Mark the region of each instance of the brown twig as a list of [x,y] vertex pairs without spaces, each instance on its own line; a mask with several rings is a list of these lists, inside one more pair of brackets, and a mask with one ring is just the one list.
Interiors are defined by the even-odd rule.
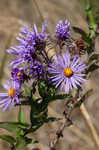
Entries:
[[81,113],[83,116],[88,127],[88,129],[89,129],[92,136],[92,138],[96,146],[96,148],[98,148],[99,150],[99,137],[95,128],[91,120],[90,116],[87,111],[86,107],[85,107],[83,103],[80,108]]
[[51,150],[56,150],[55,147],[61,137],[63,137],[63,132],[65,128],[67,121],[65,118],[64,122],[59,129],[58,129],[54,138],[50,143],[49,145],[50,149]]
[[[45,22],[45,18],[44,17],[41,10],[40,9],[39,4],[38,6],[37,0],[31,0],[32,6],[33,4],[34,3],[38,13],[40,17],[42,23],[43,22],[44,23]],[[50,30],[47,28],[48,33],[50,33]]]
[[38,5],[37,0],[32,0],[32,3],[33,1],[35,5],[37,10],[38,10],[38,12],[40,16],[42,22],[44,22],[44,18],[40,9]]
[[[79,108],[83,101],[81,100],[84,99],[88,97],[90,92],[92,91],[91,90],[87,91],[79,100],[78,97],[79,97],[78,93],[74,96],[76,97],[66,100],[63,114],[64,114],[64,121],[61,126],[56,132],[54,139],[52,140],[51,141],[49,145],[50,146],[50,150],[55,150],[55,147],[61,137],[63,137],[63,132],[65,128],[66,127],[70,126],[72,123],[71,119],[70,121],[70,116],[73,110],[78,106],[79,106]],[[89,140],[88,142],[90,143]]]
[[[78,127],[73,124],[69,129],[68,127],[68,129],[81,139],[85,142],[92,147],[94,146],[94,144],[91,138],[80,130]],[[54,111],[50,106],[48,110],[49,110],[49,115],[53,116],[53,114],[58,118],[63,118],[63,116]]]
[[72,102],[75,100],[71,99],[67,99],[69,100],[65,100],[67,101],[63,104],[65,104],[64,107],[65,105],[63,114],[64,116],[64,121],[60,127],[56,132],[54,139],[51,141],[49,145],[50,149],[51,150],[55,150],[55,147],[61,137],[63,137],[63,132],[66,126],[67,127],[71,125],[72,125],[72,121],[70,120],[70,116],[72,111],[74,107],[74,103]]

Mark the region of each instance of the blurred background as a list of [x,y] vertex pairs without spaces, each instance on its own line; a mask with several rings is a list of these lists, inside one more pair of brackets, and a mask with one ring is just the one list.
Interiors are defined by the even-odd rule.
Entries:
[[[72,26],[77,26],[88,32],[88,26],[86,22],[85,8],[85,4],[84,0],[28,0],[0,0],[0,56],[0,91],[3,91],[1,84],[10,78],[10,67],[7,66],[13,58],[4,51],[12,45],[16,44],[16,37],[20,31],[20,27],[26,24],[31,24],[36,23],[39,29],[44,21],[44,20],[48,22],[49,27],[48,28],[49,32],[53,34],[56,24],[60,19],[68,19]],[[79,109],[76,109],[72,114],[72,118],[74,126],[64,129],[64,138],[61,139],[57,145],[57,150],[95,150],[93,140],[87,126]],[[84,85],[85,89],[93,88],[93,94],[85,101],[85,105],[98,134],[99,136],[99,71],[94,71],[91,76],[90,80]],[[40,143],[35,145],[30,145],[23,149],[25,150],[33,150],[33,148],[40,148],[40,150],[49,150],[49,142],[54,134],[58,127],[57,123],[51,123],[43,125],[36,133],[30,135],[40,141]],[[3,114],[0,110],[0,121],[17,121],[17,116],[18,108],[14,108],[13,110],[4,112]],[[54,103],[50,104],[49,111],[49,116],[62,116],[63,106],[63,102],[57,102],[57,105],[54,101]],[[99,12],[99,0],[92,0],[94,16]],[[10,149],[8,144],[0,140],[0,150],[8,150]],[[97,39],[96,44],[96,51],[99,52],[99,39]],[[27,106],[25,109],[25,114],[28,118],[29,109]],[[0,129],[0,135],[5,133],[5,130]],[[72,33],[75,38],[80,36]]]

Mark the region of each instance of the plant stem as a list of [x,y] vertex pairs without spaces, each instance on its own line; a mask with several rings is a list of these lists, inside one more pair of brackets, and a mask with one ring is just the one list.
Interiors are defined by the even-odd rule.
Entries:
[[[90,147],[94,147],[94,144],[91,138],[80,130],[77,126],[73,125],[69,128],[68,127],[69,131],[70,131],[74,133],[78,138],[79,136],[81,140],[85,141],[86,144],[90,145]],[[58,118],[63,118],[63,116],[56,112],[50,107],[49,108],[49,115],[53,116],[53,114]],[[52,126],[53,128],[53,125]]]
[[91,119],[87,111],[85,106],[84,105],[83,103],[80,108],[80,110],[86,122],[86,124],[87,124],[92,136],[94,142],[97,148],[99,149],[99,136],[98,136],[95,128],[92,123]]
[[96,23],[92,12],[91,1],[90,0],[86,0],[86,13],[88,18],[89,24],[89,37],[91,40],[94,35],[96,30]]

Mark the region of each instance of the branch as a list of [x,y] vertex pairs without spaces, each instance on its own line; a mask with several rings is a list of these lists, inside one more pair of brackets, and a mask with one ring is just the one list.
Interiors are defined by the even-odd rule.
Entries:
[[99,136],[98,136],[95,128],[92,123],[91,119],[83,103],[80,108],[80,110],[84,118],[89,129],[92,136],[94,142],[97,148],[99,149]]

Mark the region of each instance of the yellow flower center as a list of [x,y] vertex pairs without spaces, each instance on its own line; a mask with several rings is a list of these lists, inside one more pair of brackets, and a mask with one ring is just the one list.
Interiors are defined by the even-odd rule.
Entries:
[[18,79],[21,79],[21,77],[23,74],[24,73],[20,72],[18,74],[17,72]]
[[14,88],[10,88],[8,92],[8,96],[10,97],[14,97],[16,94],[16,90]]
[[67,67],[64,69],[64,74],[67,78],[68,77],[72,76],[73,72],[71,68]]

